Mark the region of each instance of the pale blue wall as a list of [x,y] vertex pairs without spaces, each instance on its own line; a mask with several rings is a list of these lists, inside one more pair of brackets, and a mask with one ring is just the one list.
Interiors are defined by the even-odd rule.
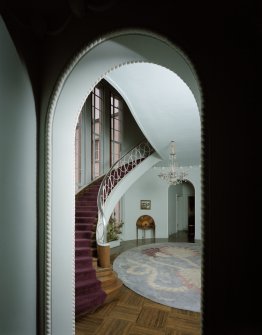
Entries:
[[144,136],[137,124],[133,116],[130,111],[127,108],[123,114],[123,136],[122,141],[123,139],[122,146],[122,150],[124,154],[128,151],[144,138]]
[[0,283],[0,335],[31,335],[36,334],[36,200],[36,121],[33,95],[29,79],[25,69],[19,58],[5,25],[0,16],[0,107],[1,119],[0,123],[1,149],[1,169],[0,174],[1,178],[0,243],[0,264],[1,268]]
[[[36,126],[35,109],[32,91],[26,71],[20,60],[2,21],[0,21],[0,45],[4,45],[0,52],[0,75],[1,147],[1,222],[0,247],[1,267],[0,288],[1,292],[0,333],[6,335],[30,335],[36,334],[36,219],[37,196],[36,187]],[[70,334],[73,327],[73,308],[72,299],[74,287],[72,283],[73,255],[73,232],[72,225],[74,214],[74,209],[72,205],[74,201],[73,158],[73,148],[74,138],[73,125],[85,93],[79,92],[79,88],[86,90],[98,75],[97,71],[89,72],[87,65],[88,80],[82,75],[85,88],[80,79],[79,85],[74,85],[74,79],[69,87],[65,86],[60,96],[52,127],[53,141],[52,190],[52,275],[52,288],[51,292],[52,306],[52,333],[57,334]],[[156,192],[155,185],[150,182],[151,176],[142,180],[147,183],[143,189],[140,184],[140,194],[137,201],[143,198],[147,199],[152,190],[152,213],[157,222],[157,236],[167,236],[167,219],[163,213],[168,211],[161,206],[160,198],[167,203],[165,186],[157,179],[158,187]],[[140,211],[139,202],[134,201],[134,219],[147,211]],[[112,65],[123,62],[118,50]],[[101,73],[111,67],[108,63],[100,62]],[[48,90],[44,90],[43,95],[43,100],[48,100]],[[64,99],[64,96],[75,97],[74,102]],[[83,67],[88,63],[88,57],[83,57]],[[43,111],[41,129],[43,131],[45,114]],[[63,223],[63,237],[61,241],[61,227]],[[79,72],[75,71],[74,78],[78,77]],[[133,55],[136,59],[140,60],[140,56]],[[64,168],[61,172],[61,163]]]
[[[58,78],[53,97],[52,96],[47,114],[44,107],[48,100],[48,88],[43,90],[43,99],[40,129],[41,133],[41,145],[46,144],[46,155],[40,153],[40,167],[46,166],[46,174],[42,170],[39,178],[40,186],[45,188],[46,202],[41,202],[41,213],[45,214],[45,222],[48,237],[45,241],[50,252],[50,256],[48,261],[51,266],[47,277],[51,279],[45,292],[48,296],[45,308],[49,314],[46,322],[53,335],[71,335],[74,328],[75,317],[74,310],[74,220],[74,191],[75,187],[74,172],[74,144],[76,120],[86,98],[95,83],[111,69],[128,62],[145,61],[159,64],[177,72],[197,96],[196,101],[200,102],[200,93],[195,76],[188,61],[172,46],[164,43],[158,38],[126,33],[99,42],[84,53],[78,54],[79,58],[74,58],[65,72]],[[164,235],[168,231],[165,223],[165,228]]]
[[[123,198],[123,213],[124,211],[123,219],[124,223],[122,236],[123,240],[131,240],[136,238],[136,220],[142,215],[149,215],[153,217],[156,225],[156,238],[166,238],[168,234],[168,202],[167,185],[158,178],[152,169],[151,169],[137,180],[130,188]],[[151,210],[146,210],[140,209],[140,200],[151,200]],[[150,230],[146,234],[146,238],[152,237]],[[142,232],[139,230],[139,238],[142,238]]]
[[181,190],[181,185],[176,185],[178,186],[170,186],[168,189],[168,235],[170,235],[174,233],[176,233],[177,229],[176,228],[177,223],[176,220],[176,210],[177,212],[176,205],[176,197],[179,193],[180,188]]
[[[123,221],[125,222],[122,236],[123,240],[131,240],[136,238],[136,221],[139,216],[147,214],[154,218],[156,225],[156,238],[167,238],[169,234],[175,232],[170,228],[170,220],[175,217],[175,213],[170,214],[171,209],[174,209],[173,205],[174,196],[170,198],[169,185],[158,177],[156,171],[152,168],[136,181],[122,198],[123,208]],[[192,167],[189,171],[188,177],[195,188],[195,238],[200,241],[201,238],[201,192],[200,167]],[[140,210],[140,200],[144,200],[151,200],[151,210]],[[187,185],[183,186],[178,184],[178,194],[192,194],[187,189]],[[141,239],[141,233],[139,237]],[[148,237],[152,237],[149,234]]]

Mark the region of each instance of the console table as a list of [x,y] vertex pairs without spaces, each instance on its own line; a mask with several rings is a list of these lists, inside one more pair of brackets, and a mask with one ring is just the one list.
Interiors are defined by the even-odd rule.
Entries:
[[155,243],[155,224],[154,220],[151,216],[147,215],[142,215],[137,219],[136,226],[136,230],[137,242],[138,240],[138,231],[139,229],[142,230],[142,238],[145,239],[145,234],[146,230],[151,230],[153,231],[153,235],[154,241]]

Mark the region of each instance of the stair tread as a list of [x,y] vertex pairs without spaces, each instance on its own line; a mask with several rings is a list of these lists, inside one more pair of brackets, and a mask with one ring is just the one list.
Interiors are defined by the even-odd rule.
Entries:
[[76,204],[75,208],[82,209],[93,209],[97,210],[97,206],[94,204],[90,205],[92,204],[81,204],[81,205],[76,203]]
[[[95,181],[79,194],[76,196],[75,205],[75,259],[76,263],[75,270],[75,281],[76,297],[75,301],[76,307],[76,316],[92,312],[93,311],[103,304],[106,298],[106,294],[102,288],[102,283],[97,277],[97,263],[98,261],[96,253],[93,252],[97,250],[96,241],[96,227],[98,218],[97,197],[101,182],[103,178],[100,178]],[[91,255],[84,255],[86,250]],[[87,260],[88,264],[84,264]],[[82,256],[77,256],[78,253]]]
[[93,272],[95,269],[92,267],[88,268],[84,268],[78,269],[75,270],[75,274],[81,274],[91,272]]
[[94,240],[91,238],[83,238],[85,239],[81,238],[75,238],[75,242],[81,242],[92,243]]
[[96,272],[98,276],[101,275],[101,278],[112,277],[112,276],[116,278],[117,277],[118,277],[117,273],[111,269],[106,270],[108,271],[100,271],[100,272],[96,270]]
[[[75,226],[75,230],[77,233],[77,228],[83,227],[86,226],[88,228],[96,228],[96,226],[95,222],[76,222]],[[78,224],[83,224],[82,226]],[[89,225],[90,227],[87,226]],[[84,217],[83,219],[85,219]]]
[[77,289],[85,287],[100,286],[100,284],[96,277],[92,277],[94,278],[89,278],[87,279],[89,280],[85,279],[78,281],[75,282],[75,289]]
[[100,272],[100,274],[110,271],[112,271],[112,266],[110,267],[103,268],[98,266],[96,272],[97,270],[98,275]]
[[103,289],[107,295],[109,295],[118,290],[123,286],[123,282],[118,278],[117,278],[116,282],[113,284],[107,287],[103,288]]
[[85,256],[77,256],[76,258],[79,260],[93,260],[93,257],[89,255]]
[[92,216],[75,216],[75,218],[87,219],[91,219],[95,221],[97,218],[98,217]]
[[76,222],[76,225],[79,226],[89,226],[93,225],[93,223],[87,222]]
[[84,213],[88,213],[92,214],[92,215],[97,213],[98,212],[97,208],[93,209],[92,207],[92,209],[84,207],[85,206],[83,206],[75,208],[75,213],[81,213],[79,212]]
[[98,277],[98,280],[103,284],[107,282],[116,281],[118,277],[114,272],[110,272],[112,273],[104,276]]
[[76,210],[75,213],[75,217],[76,215],[79,216],[88,218],[93,219],[97,218],[98,212],[99,211],[90,211]]

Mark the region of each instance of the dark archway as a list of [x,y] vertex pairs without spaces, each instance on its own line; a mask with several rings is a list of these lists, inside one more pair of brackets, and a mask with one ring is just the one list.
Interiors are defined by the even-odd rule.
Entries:
[[[47,116],[46,129],[46,196],[45,225],[46,229],[45,238],[46,251],[45,266],[45,308],[46,314],[45,319],[47,334],[57,335],[69,333],[74,329],[75,316],[74,311],[74,176],[74,146],[75,130],[77,119],[85,100],[96,84],[109,72],[120,66],[134,62],[149,62],[161,65],[175,72],[181,77],[191,90],[194,96],[201,115],[201,92],[197,76],[191,63],[181,51],[163,37],[144,31],[127,31],[107,36],[81,50],[61,75],[51,100]],[[61,240],[60,231],[63,224],[63,239]],[[61,263],[61,257],[67,261]]]

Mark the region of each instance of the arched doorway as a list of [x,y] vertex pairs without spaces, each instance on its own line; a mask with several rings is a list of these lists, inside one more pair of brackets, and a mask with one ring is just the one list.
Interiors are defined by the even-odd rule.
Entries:
[[71,62],[61,75],[50,102],[46,123],[45,172],[46,177],[45,182],[46,193],[45,200],[45,245],[46,249],[45,264],[45,282],[43,287],[45,298],[45,326],[47,334],[58,335],[74,332],[74,194],[75,185],[74,174],[74,144],[76,123],[83,104],[93,88],[107,73],[122,65],[139,62],[146,62],[160,65],[174,72],[185,82],[192,92],[197,103],[199,111],[201,111],[201,93],[196,74],[191,63],[181,51],[163,37],[146,31],[121,31],[107,36],[84,48]]
[[181,235],[182,238],[190,242],[194,242],[195,238],[195,189],[193,184],[189,180],[188,182],[176,185],[171,185],[168,190],[168,225],[169,237],[173,234]]

